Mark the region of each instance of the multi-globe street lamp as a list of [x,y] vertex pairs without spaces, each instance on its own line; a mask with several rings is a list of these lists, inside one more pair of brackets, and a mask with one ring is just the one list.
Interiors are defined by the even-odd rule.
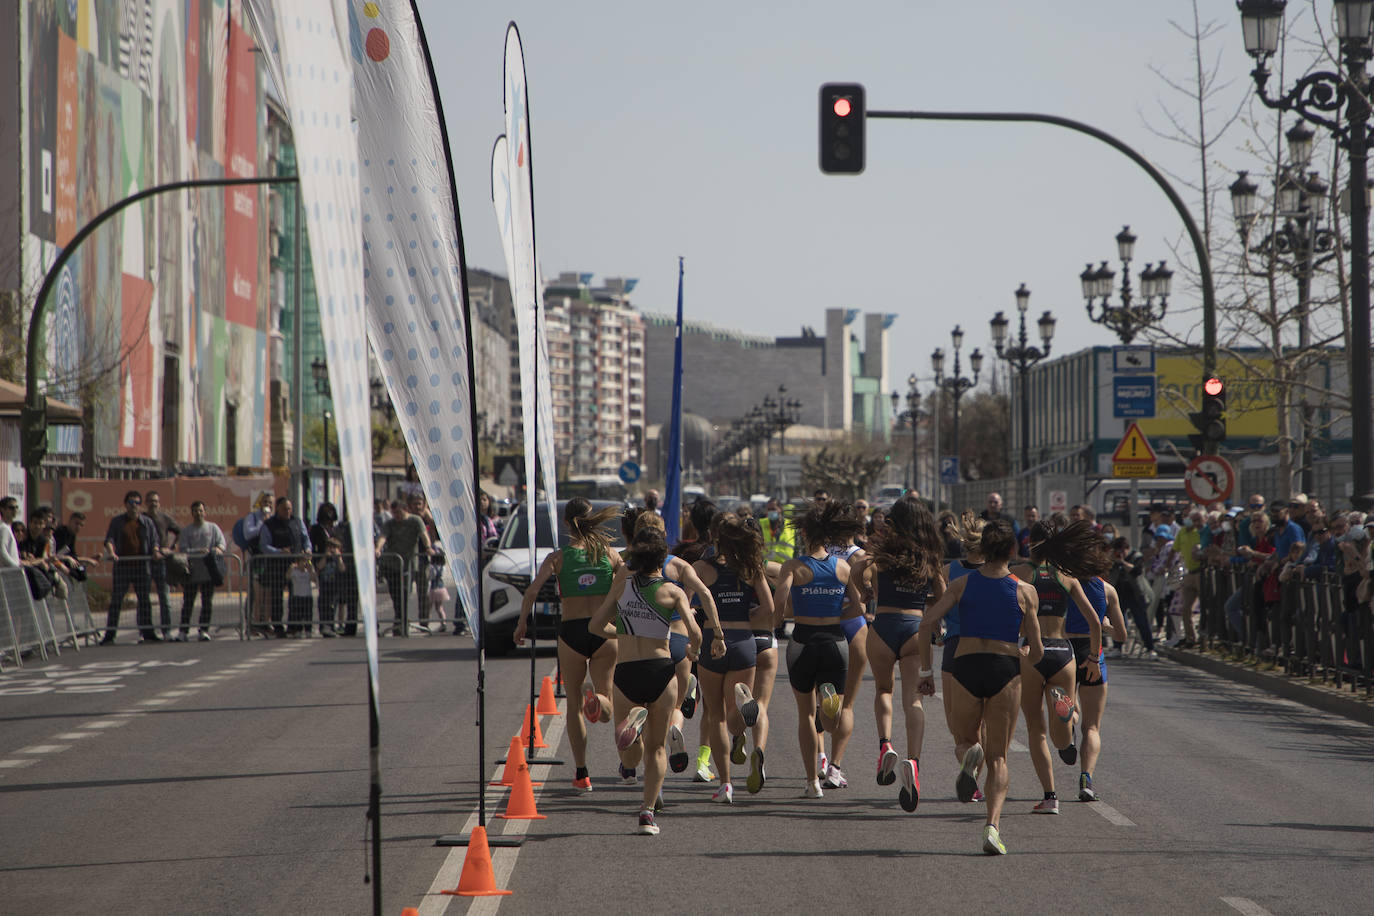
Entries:
[[911,431],[912,452],[911,457],[911,474],[909,480],[909,488],[919,492],[918,426],[921,395],[917,387],[917,376],[913,373],[907,378],[908,386],[906,397],[907,410],[898,412],[901,399],[898,391],[894,389],[891,394],[892,408],[896,425],[900,427],[904,422],[909,423]]
[[[1288,163],[1279,169],[1274,190],[1276,214],[1283,221],[1261,239],[1251,243],[1251,234],[1260,216],[1257,200],[1259,187],[1242,170],[1229,188],[1238,231],[1248,252],[1264,256],[1269,269],[1283,266],[1296,281],[1299,328],[1298,347],[1304,353],[1311,344],[1310,312],[1311,302],[1311,282],[1314,271],[1334,257],[1338,246],[1336,233],[1321,224],[1321,210],[1329,189],[1318,173],[1307,169],[1311,162],[1314,132],[1300,121],[1287,131]],[[1299,399],[1299,413],[1301,421],[1301,487],[1304,492],[1312,491],[1314,479],[1311,463],[1311,446],[1313,419],[1305,388]]]
[[[311,362],[311,373],[316,393],[327,399],[331,399],[332,395],[327,362],[319,357]],[[329,426],[332,415],[329,410],[324,410],[323,415],[323,443],[322,447],[323,465],[327,467],[330,463],[329,432]]]
[[1252,74],[1258,99],[1268,108],[1295,113],[1305,121],[1329,130],[1338,146],[1346,152],[1349,164],[1350,238],[1350,334],[1348,351],[1353,474],[1353,502],[1361,509],[1374,505],[1374,426],[1371,422],[1371,368],[1368,161],[1369,81],[1366,65],[1372,54],[1371,25],[1374,20],[1374,0],[1332,0],[1341,60],[1336,70],[1306,72],[1285,95],[1271,96],[1266,87],[1271,73],[1268,63],[1279,47],[1286,0],[1238,0],[1246,52],[1257,62]]
[[799,421],[802,404],[797,398],[789,399],[786,395],[787,390],[785,385],[779,385],[776,399],[771,395],[764,397],[762,408],[762,415],[765,421],[777,429],[779,436],[778,454],[785,454],[785,430]]
[[995,349],[998,357],[1006,361],[1018,373],[1020,394],[1021,437],[1021,471],[1024,475],[1029,469],[1029,402],[1027,376],[1029,369],[1049,355],[1056,324],[1056,320],[1050,311],[1044,311],[1037,323],[1042,343],[1040,348],[1029,345],[1026,320],[1031,292],[1023,282],[1014,293],[1019,316],[1019,341],[1014,345],[1008,346],[1006,342],[1009,321],[1002,311],[998,311],[990,323]]
[[[1139,275],[1139,291],[1133,294],[1130,279],[1130,267],[1137,238],[1126,225],[1115,238],[1122,267],[1122,277],[1118,305],[1110,304],[1115,274],[1104,260],[1095,270],[1090,262],[1079,276],[1089,320],[1107,327],[1117,334],[1123,345],[1128,345],[1143,328],[1161,322],[1165,314],[1173,273],[1162,260],[1156,265],[1148,263]],[[1099,310],[1094,313],[1095,303]]]
[[931,362],[937,387],[950,393],[953,398],[953,424],[952,447],[957,462],[960,452],[960,438],[959,434],[960,412],[960,400],[965,392],[976,386],[984,357],[977,347],[970,353],[969,362],[972,373],[972,378],[961,376],[960,353],[964,335],[960,326],[956,325],[951,334],[952,347],[954,355],[952,375],[945,377],[944,372],[945,355],[942,348],[937,348],[931,355]]

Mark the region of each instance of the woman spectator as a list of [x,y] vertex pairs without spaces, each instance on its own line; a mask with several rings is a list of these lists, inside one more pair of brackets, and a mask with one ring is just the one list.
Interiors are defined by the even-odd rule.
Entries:
[[319,582],[319,608],[322,637],[336,637],[336,615],[341,596],[342,576],[334,574],[341,571],[341,566],[332,567],[330,576],[324,576],[325,555],[328,551],[329,542],[337,538],[337,528],[338,516],[336,507],[327,500],[318,506],[316,521],[310,528],[308,533]]

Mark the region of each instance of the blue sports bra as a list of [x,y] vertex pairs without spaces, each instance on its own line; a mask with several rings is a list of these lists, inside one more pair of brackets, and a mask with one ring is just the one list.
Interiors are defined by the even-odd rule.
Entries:
[[985,638],[1016,644],[1019,640],[1023,613],[1017,597],[1018,579],[1011,574],[999,579],[992,579],[979,573],[970,573],[958,604],[960,615],[960,637]]
[[803,585],[794,586],[791,597],[794,617],[829,618],[840,619],[844,609],[846,586],[837,579],[837,557],[829,556],[822,560],[807,556],[797,557],[812,573],[811,581]]
[[757,597],[753,587],[741,579],[734,570],[722,564],[714,564],[716,579],[709,588],[716,605],[719,618],[722,623],[748,623],[751,609],[757,605]]
[[[1099,577],[1094,577],[1081,581],[1089,602],[1097,613],[1101,621],[1106,622],[1107,618],[1107,604],[1104,581]],[[1067,619],[1066,632],[1070,634],[1083,635],[1088,635],[1090,631],[1088,623],[1084,617],[1080,608],[1075,604]]]
[[875,570],[876,602],[879,609],[884,607],[905,610],[925,611],[929,591],[926,584],[913,586],[898,582],[890,573],[882,570]]
[[[959,606],[957,602],[945,616],[943,620],[945,627],[945,638],[956,637],[960,635],[960,621]],[[961,560],[952,559],[949,564],[949,580],[951,584],[958,579],[971,574],[976,568],[964,564]]]

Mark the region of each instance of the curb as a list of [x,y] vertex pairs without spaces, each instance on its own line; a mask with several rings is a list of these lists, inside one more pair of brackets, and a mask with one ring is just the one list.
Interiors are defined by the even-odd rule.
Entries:
[[1304,704],[1329,713],[1352,719],[1374,726],[1374,702],[1344,690],[1307,684],[1304,680],[1260,671],[1197,652],[1158,646],[1158,652],[1171,660],[1221,677],[1266,691],[1289,700]]

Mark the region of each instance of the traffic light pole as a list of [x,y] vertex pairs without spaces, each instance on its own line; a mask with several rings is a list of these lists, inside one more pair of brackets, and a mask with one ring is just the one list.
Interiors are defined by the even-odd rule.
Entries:
[[1203,299],[1203,379],[1212,377],[1216,370],[1216,313],[1215,290],[1208,252],[1199,229],[1183,201],[1164,175],[1138,152],[1117,138],[1086,123],[1058,116],[1032,113],[890,111],[867,110],[866,118],[918,120],[978,121],[1052,124],[1089,135],[1111,146],[1128,157],[1146,172],[1166,195],[1183,222],[1192,243],[1197,261]]
[[276,176],[187,180],[152,186],[110,205],[81,228],[60,252],[46,273],[33,305],[26,342],[26,400],[21,412],[21,460],[25,470],[27,511],[31,512],[38,507],[39,468],[46,452],[47,418],[45,398],[39,387],[39,348],[46,302],[64,267],[83,241],[105,222],[128,207],[155,195],[178,190],[249,185],[298,184],[297,176]]

